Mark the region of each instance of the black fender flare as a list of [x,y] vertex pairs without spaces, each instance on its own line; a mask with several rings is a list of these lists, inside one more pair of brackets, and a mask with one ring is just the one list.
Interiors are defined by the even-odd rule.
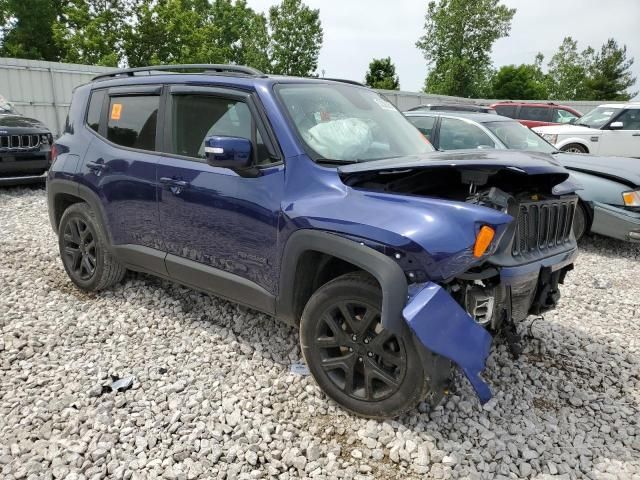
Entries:
[[276,305],[276,317],[292,325],[297,325],[299,319],[295,318],[294,306],[295,300],[295,279],[298,262],[304,252],[313,251],[330,255],[353,264],[375,277],[381,286],[383,298],[381,319],[384,327],[395,333],[400,333],[403,320],[402,311],[406,303],[408,292],[407,280],[401,267],[391,258],[361,243],[330,232],[307,229],[295,231],[290,237],[285,246],[281,263],[279,290]]
[[92,190],[86,186],[70,180],[53,178],[55,179],[48,179],[46,187],[47,191],[49,216],[52,227],[55,233],[58,234],[58,223],[55,214],[55,203],[57,195],[64,194],[78,198],[82,201],[86,202],[97,216],[100,222],[109,242],[109,249],[113,243],[110,230],[105,218],[105,213],[101,202],[97,194]]

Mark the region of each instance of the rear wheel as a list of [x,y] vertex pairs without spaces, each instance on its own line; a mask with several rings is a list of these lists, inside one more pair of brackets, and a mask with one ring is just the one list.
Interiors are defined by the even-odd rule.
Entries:
[[575,144],[570,144],[563,146],[560,150],[564,152],[571,153],[576,153],[583,154],[588,153],[588,152],[587,148],[580,144],[577,144],[573,143]]
[[72,205],[63,213],[59,227],[59,249],[65,270],[70,278],[79,288],[89,291],[97,291],[108,287],[120,281],[124,277],[126,270],[111,254],[108,250],[106,237],[94,213],[86,203],[77,203]]
[[401,334],[395,334],[383,328],[380,313],[382,295],[376,280],[363,273],[352,273],[340,277],[324,285],[314,293],[304,310],[301,321],[300,338],[303,355],[315,380],[326,394],[346,409],[365,417],[382,418],[397,416],[414,407],[427,393],[424,371],[409,328],[404,324]]

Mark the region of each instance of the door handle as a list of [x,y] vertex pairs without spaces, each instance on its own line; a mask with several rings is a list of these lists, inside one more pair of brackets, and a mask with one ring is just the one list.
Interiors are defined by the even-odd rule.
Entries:
[[172,186],[183,187],[187,187],[189,184],[189,182],[168,177],[161,177],[159,180],[160,183]]

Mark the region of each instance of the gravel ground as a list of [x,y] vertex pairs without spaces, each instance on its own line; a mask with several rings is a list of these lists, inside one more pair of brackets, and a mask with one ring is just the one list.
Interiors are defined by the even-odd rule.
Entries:
[[[423,405],[396,421],[367,421],[345,413],[321,393],[310,377],[290,373],[291,364],[301,361],[297,332],[267,317],[154,278],[131,274],[122,285],[97,295],[82,293],[67,279],[58,256],[55,237],[49,226],[44,191],[40,189],[0,189],[0,464],[1,478],[189,478],[525,478],[640,478],[640,310],[640,247],[596,237],[585,240],[575,271],[568,276],[560,307],[542,320],[524,322],[522,332],[532,336],[520,360],[513,360],[499,341],[490,358],[486,375],[496,395],[493,400],[481,408],[466,382],[459,378],[456,388],[436,410]],[[125,392],[105,392],[113,377],[134,376],[133,387]]]

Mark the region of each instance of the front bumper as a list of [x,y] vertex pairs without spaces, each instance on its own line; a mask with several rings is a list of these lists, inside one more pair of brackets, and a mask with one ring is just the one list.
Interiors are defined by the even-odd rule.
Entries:
[[591,228],[591,232],[625,241],[640,242],[640,213],[631,212],[622,208],[602,203],[594,203],[594,216]]
[[[460,367],[472,385],[481,403],[487,402],[492,396],[489,385],[480,377],[491,349],[492,336],[484,327],[480,325],[439,285],[429,282],[411,287],[407,304],[403,311],[403,317],[418,340],[418,346],[452,361]],[[557,288],[565,273],[572,268],[572,264],[577,255],[577,248],[524,265],[500,268],[500,282],[512,288],[534,281],[536,286],[527,300],[527,305],[524,310],[524,317],[528,313],[539,313],[554,307],[559,295]]]
[[47,172],[36,175],[21,175],[6,177],[0,177],[0,187],[9,186],[27,185],[30,184],[45,183],[47,176]]

